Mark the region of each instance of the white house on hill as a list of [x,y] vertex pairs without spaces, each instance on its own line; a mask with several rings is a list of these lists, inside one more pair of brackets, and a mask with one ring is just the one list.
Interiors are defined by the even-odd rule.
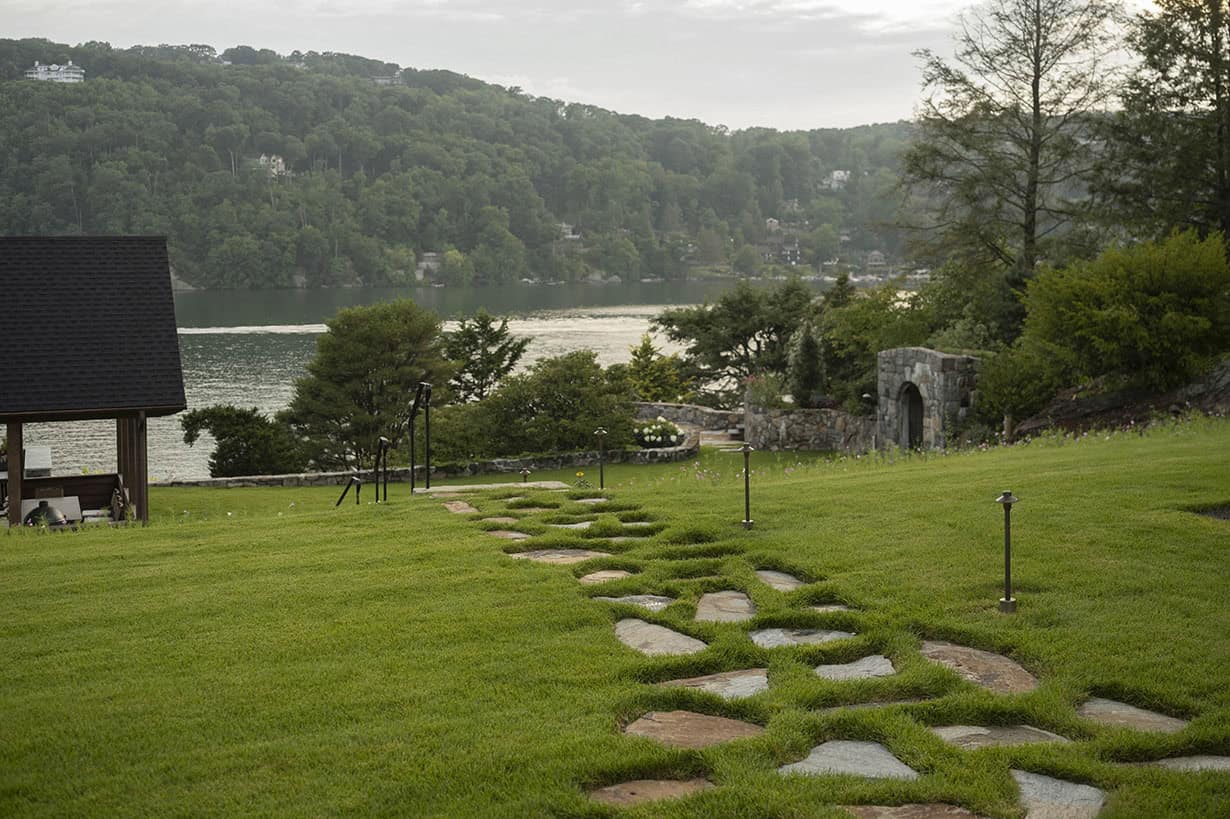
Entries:
[[74,64],[70,61],[64,65],[54,64],[43,64],[36,61],[33,67],[25,70],[25,78],[33,80],[66,83],[82,83],[85,78],[85,72],[83,68]]

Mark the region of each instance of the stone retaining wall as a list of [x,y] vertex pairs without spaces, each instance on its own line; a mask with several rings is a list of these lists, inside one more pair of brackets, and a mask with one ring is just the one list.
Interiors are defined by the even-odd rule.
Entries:
[[744,422],[744,413],[740,411],[723,411],[695,405],[686,404],[651,402],[636,402],[636,419],[641,420],[653,420],[660,416],[676,424],[695,429],[712,430],[726,430],[735,428]]
[[759,450],[792,450],[837,451],[852,453],[871,451],[876,445],[876,418],[855,416],[839,410],[825,409],[767,409],[749,406],[745,415],[744,440]]
[[[452,478],[488,474],[517,473],[524,467],[536,472],[555,469],[579,467],[598,467],[599,453],[595,450],[537,457],[498,459],[481,462],[432,465],[432,478],[441,480]],[[153,487],[202,487],[225,488],[285,486],[341,486],[348,482],[354,472],[342,471],[278,475],[242,476],[180,481],[150,482]],[[700,444],[698,434],[687,437],[681,446],[664,448],[633,450],[611,450],[606,453],[606,463],[640,464],[669,463],[690,459],[698,455]],[[389,470],[389,482],[408,482],[410,477],[408,466]],[[425,468],[420,464],[415,471],[416,481],[425,478]],[[370,471],[362,471],[358,474],[365,479],[370,478]]]

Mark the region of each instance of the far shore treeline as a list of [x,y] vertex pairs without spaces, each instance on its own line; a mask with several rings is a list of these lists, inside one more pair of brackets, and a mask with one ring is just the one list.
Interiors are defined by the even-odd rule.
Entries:
[[[434,278],[452,284],[578,279],[592,274],[629,280],[684,277],[688,270],[728,266],[745,246],[741,267],[746,273],[764,263],[751,249],[771,248],[770,217],[797,226],[786,243],[802,265],[833,258],[843,249],[899,255],[902,247],[891,194],[910,127],[907,123],[789,133],[760,128],[737,132],[691,120],[645,118],[521,93],[446,71],[404,69],[387,85],[397,66],[348,55],[297,53],[285,57],[238,47],[218,55],[208,46],[112,48],[100,42],[71,47],[42,40],[0,40],[0,231],[7,234],[118,233],[166,234],[177,277],[197,287],[224,288],[406,284],[426,252],[440,254]],[[86,68],[86,82],[69,85],[20,79],[29,65],[70,60]]]

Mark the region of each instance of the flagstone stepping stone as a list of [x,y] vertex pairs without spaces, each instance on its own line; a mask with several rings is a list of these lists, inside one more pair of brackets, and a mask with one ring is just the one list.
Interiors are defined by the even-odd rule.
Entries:
[[822,613],[853,611],[854,609],[844,604],[820,604],[810,606],[811,610]]
[[1175,757],[1159,760],[1149,764],[1178,771],[1230,771],[1230,756],[1206,755],[1190,755],[1192,756]]
[[530,538],[532,536],[523,532],[504,530],[488,530],[487,533],[492,536],[509,540],[522,540]]
[[534,514],[546,512],[553,512],[558,511],[553,508],[541,507],[518,507],[514,510],[526,514]]
[[763,582],[776,590],[784,593],[792,591],[806,584],[796,577],[787,573],[773,570],[757,570],[756,575]]
[[599,803],[614,806],[630,806],[652,801],[679,798],[715,787],[714,784],[702,778],[687,780],[636,780],[599,788],[589,793],[590,798]]
[[650,521],[632,521],[623,523],[624,528],[642,528],[655,526],[656,524]]
[[566,524],[547,524],[555,528],[578,530],[587,529],[593,525],[593,521],[583,521],[581,522]]
[[1066,781],[1039,774],[1013,769],[1011,773],[1021,792],[1021,804],[1025,809],[1027,819],[1091,819],[1099,813],[1105,801],[1105,792],[1095,787]]
[[444,502],[443,506],[450,512],[456,514],[470,514],[478,512],[477,508],[462,500],[453,500]]
[[982,819],[982,817],[958,806],[940,803],[914,803],[894,806],[859,805],[855,806],[846,805],[840,807],[858,819]]
[[632,573],[624,570],[615,569],[613,570],[602,570],[593,572],[585,575],[579,578],[579,582],[586,585],[590,585],[599,584],[632,576]]
[[1069,739],[1060,735],[1028,725],[982,727],[983,726],[953,725],[947,726],[931,727],[930,731],[948,744],[968,750],[974,750],[989,747],[1002,747],[1044,742],[1070,743]]
[[853,637],[854,633],[845,631],[813,629],[793,629],[772,628],[752,631],[749,635],[755,644],[763,648],[772,648],[788,646],[818,644]]
[[666,655],[683,655],[697,653],[708,647],[705,642],[659,625],[649,623],[639,619],[630,618],[621,620],[615,624],[615,632],[618,639],[629,647],[651,656]]
[[600,557],[608,557],[610,553],[577,549],[543,549],[509,554],[514,559],[521,559],[556,565],[569,565]]
[[823,664],[816,667],[814,672],[820,677],[836,681],[864,679],[888,676],[896,673],[894,666],[888,658],[882,655],[872,655],[849,663],[839,664]]
[[602,601],[620,603],[639,606],[654,612],[661,611],[674,602],[674,598],[656,595],[641,594],[618,597],[598,596],[591,599]]
[[514,517],[498,516],[494,517],[490,517],[481,519],[481,522],[487,523],[504,524],[512,524],[517,523],[519,519]]
[[739,591],[729,590],[704,594],[697,604],[695,619],[702,622],[739,622],[751,619],[755,613],[755,606],[747,595]]
[[906,698],[901,699],[848,704],[828,707],[820,709],[818,713],[825,714],[839,711],[852,710],[864,710],[878,708],[885,708],[894,706],[915,704],[927,701],[926,698]]
[[1038,686],[1037,679],[1013,660],[998,654],[942,641],[928,641],[923,643],[921,651],[924,657],[948,667],[967,680],[996,693],[1009,694],[1024,693],[1035,690]]
[[625,535],[621,536],[602,536],[601,539],[616,543],[626,542],[643,539],[646,535],[630,536]]
[[673,680],[659,683],[662,687],[687,687],[712,693],[727,699],[739,699],[756,695],[768,690],[767,669],[759,668],[719,673],[689,678]]
[[872,778],[914,780],[919,778],[919,774],[896,758],[885,746],[877,742],[836,740],[823,743],[813,748],[804,760],[779,767],[779,773],[786,774],[796,773],[810,775],[848,774]]
[[606,502],[609,499],[605,498],[585,498],[581,499],[577,499],[575,502],[583,504],[598,504]]
[[1188,721],[1107,699],[1094,697],[1082,704],[1076,713],[1081,716],[1103,725],[1128,728],[1147,732],[1176,733],[1182,730],[1188,725]]
[[693,749],[700,749],[724,742],[760,735],[764,729],[760,726],[734,719],[682,710],[665,712],[649,712],[624,728],[626,734],[652,739],[670,747]]

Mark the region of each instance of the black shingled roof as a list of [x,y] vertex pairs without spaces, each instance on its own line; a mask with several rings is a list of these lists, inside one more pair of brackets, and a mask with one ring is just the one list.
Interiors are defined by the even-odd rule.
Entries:
[[165,237],[130,236],[114,237],[0,237],[0,398],[0,420],[59,420],[77,418],[107,418],[142,410],[151,416],[172,414],[186,407]]

